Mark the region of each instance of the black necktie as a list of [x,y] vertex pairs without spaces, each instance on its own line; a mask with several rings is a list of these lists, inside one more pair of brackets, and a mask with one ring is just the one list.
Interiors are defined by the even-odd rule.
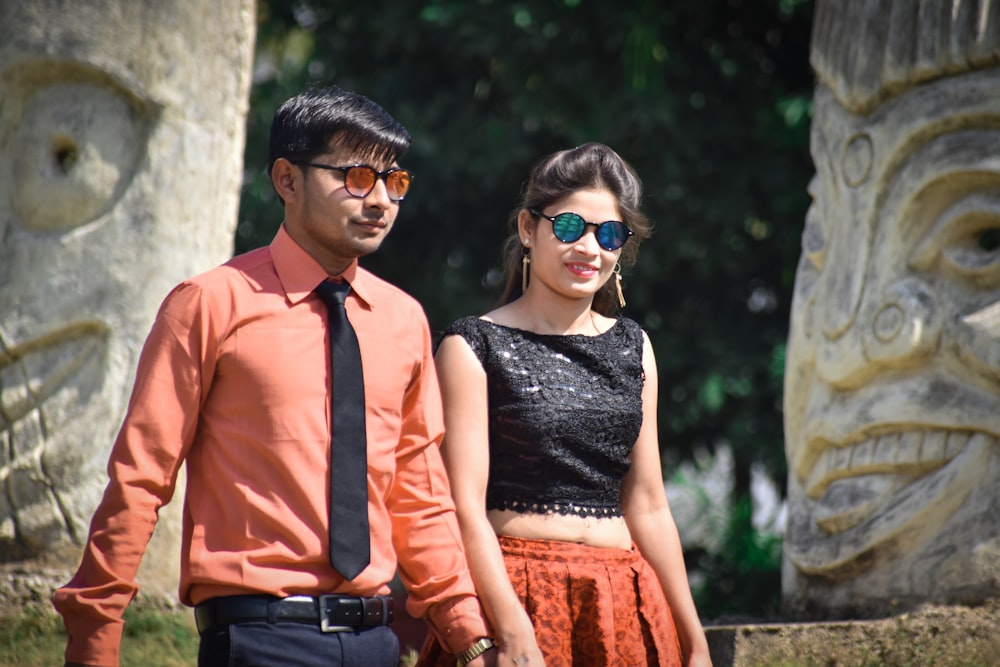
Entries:
[[348,580],[354,579],[370,563],[370,537],[368,520],[366,428],[363,373],[358,339],[346,313],[344,301],[350,288],[348,284],[325,281],[314,290],[327,305],[332,372],[329,536],[330,560],[332,567]]

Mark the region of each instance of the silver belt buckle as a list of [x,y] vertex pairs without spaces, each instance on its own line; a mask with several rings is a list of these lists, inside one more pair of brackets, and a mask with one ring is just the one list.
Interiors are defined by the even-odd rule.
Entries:
[[340,597],[337,595],[320,595],[318,598],[318,610],[320,618],[320,624],[321,632],[328,633],[352,631],[354,627],[343,625],[331,625],[329,615],[329,610],[326,604],[327,599],[335,599]]

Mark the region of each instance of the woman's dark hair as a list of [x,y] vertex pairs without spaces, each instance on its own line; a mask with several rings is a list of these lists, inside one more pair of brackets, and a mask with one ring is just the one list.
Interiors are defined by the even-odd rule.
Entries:
[[[507,224],[512,234],[506,240],[503,247],[503,262],[506,281],[498,305],[510,303],[522,295],[523,248],[518,234],[517,221],[521,211],[528,208],[541,210],[577,191],[588,189],[605,189],[614,194],[623,222],[635,233],[622,248],[618,263],[629,267],[635,263],[640,242],[652,235],[652,225],[640,209],[642,194],[642,184],[635,170],[612,149],[600,143],[587,143],[572,149],[559,151],[544,158],[533,167],[523,188],[520,204],[512,211]],[[612,280],[608,280],[594,296],[593,310],[605,315],[614,315],[619,309],[618,300]]]
[[284,158],[294,163],[309,162],[332,149],[340,149],[368,160],[390,164],[397,161],[410,145],[411,137],[405,128],[380,106],[362,95],[333,86],[312,88],[287,100],[275,111],[270,131],[268,162],[269,177],[276,159]]

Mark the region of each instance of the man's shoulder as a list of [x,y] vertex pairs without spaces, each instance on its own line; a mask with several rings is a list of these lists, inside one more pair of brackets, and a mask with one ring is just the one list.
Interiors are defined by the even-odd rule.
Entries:
[[359,266],[357,270],[358,274],[363,276],[366,292],[374,304],[384,303],[394,308],[411,308],[423,312],[422,306],[417,299],[400,287]]
[[267,247],[256,249],[232,258],[228,261],[186,279],[174,287],[164,300],[162,311],[176,315],[205,308],[219,317],[230,312],[234,304],[244,298],[244,293],[259,293],[262,282],[267,280],[266,276],[273,273],[273,267]]
[[243,253],[235,256],[223,264],[205,274],[220,280],[232,279],[235,275],[252,275],[261,271],[274,272],[274,261],[272,257],[271,250],[267,245]]
[[248,279],[253,280],[260,274],[264,272],[273,274],[273,263],[268,247],[260,247],[235,256],[226,262],[189,278],[185,282],[192,285],[196,285],[207,291],[212,291],[220,287],[230,285],[235,281],[245,283]]

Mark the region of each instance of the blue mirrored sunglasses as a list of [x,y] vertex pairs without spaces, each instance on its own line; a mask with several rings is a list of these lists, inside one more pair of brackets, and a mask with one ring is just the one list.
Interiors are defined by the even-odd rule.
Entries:
[[620,249],[634,232],[625,223],[615,220],[611,220],[600,223],[586,222],[582,216],[572,212],[566,212],[553,216],[548,216],[533,208],[528,208],[529,213],[548,220],[552,223],[554,235],[563,243],[570,243],[579,240],[585,232],[588,226],[595,227],[595,235],[599,245],[605,250],[612,251]]

